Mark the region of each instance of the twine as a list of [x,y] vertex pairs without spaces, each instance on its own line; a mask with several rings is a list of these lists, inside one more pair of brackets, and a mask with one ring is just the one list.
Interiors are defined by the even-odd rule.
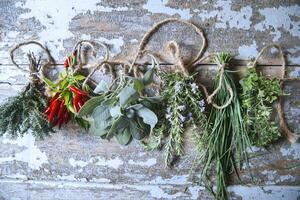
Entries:
[[226,83],[226,88],[229,93],[230,97],[223,105],[219,105],[214,102],[213,99],[218,92],[222,87],[223,83],[223,78],[225,70],[225,67],[227,67],[227,64],[222,64],[218,62],[217,64],[219,68],[219,79],[217,88],[215,88],[215,89],[211,95],[208,95],[207,91],[204,85],[200,86],[203,88],[204,87],[204,94],[205,92],[207,99],[206,97],[207,102],[217,109],[221,110],[225,108],[230,105],[232,101],[234,96],[233,91],[230,85]]
[[[260,51],[260,52],[252,64],[252,67],[257,68],[258,59],[263,56],[266,51],[267,50],[273,48],[277,49],[279,53],[279,56],[282,62],[281,74],[280,81],[280,85],[282,92],[284,89],[284,82],[287,81],[295,80],[299,80],[299,78],[285,78],[286,76],[286,61],[282,49],[279,45],[275,44],[271,44],[266,46]],[[300,136],[292,132],[288,127],[285,119],[284,108],[284,99],[283,95],[279,97],[277,107],[278,114],[279,120],[279,125],[283,135],[287,138],[289,142],[294,143],[298,140]]]
[[[41,77],[44,77],[45,75],[44,71],[46,67],[47,67],[54,63],[54,60],[51,55],[49,49],[45,47],[40,43],[36,41],[29,41],[21,43],[20,43],[13,48],[10,52],[10,57],[11,61],[16,67],[22,71],[30,74],[31,80],[33,82],[35,82],[41,79]],[[48,58],[47,62],[38,69],[38,67],[40,63],[38,62],[37,64],[35,56],[34,57],[33,53],[28,53],[27,55],[29,62],[29,70],[23,68],[18,64],[15,62],[14,57],[14,53],[15,51],[23,46],[26,46],[32,44],[39,46],[40,48],[46,52]]]
[[176,48],[178,52],[175,52],[175,57],[181,59],[177,59],[179,67],[184,68],[184,73],[186,73],[187,69],[195,63],[200,59],[205,49],[206,45],[206,39],[204,35],[203,31],[193,24],[189,22],[180,19],[174,18],[169,18],[164,20],[163,20],[154,25],[152,28],[145,33],[138,47],[138,49],[130,66],[129,72],[131,72],[134,68],[136,61],[143,55],[143,51],[146,46],[149,42],[150,39],[159,29],[161,27],[165,24],[172,22],[177,22],[182,23],[190,27],[196,31],[200,36],[202,40],[202,45],[198,53],[194,59],[192,59],[186,66],[182,59],[179,55],[180,53],[179,49],[178,44],[171,41],[168,46],[169,50],[171,48]]

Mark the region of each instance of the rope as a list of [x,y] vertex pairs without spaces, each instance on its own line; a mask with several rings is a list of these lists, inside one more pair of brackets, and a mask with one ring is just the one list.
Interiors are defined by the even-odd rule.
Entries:
[[[20,43],[13,48],[10,52],[10,58],[12,63],[19,69],[24,72],[29,73],[31,77],[31,81],[34,82],[40,79],[42,78],[38,75],[41,73],[41,76],[44,77],[45,75],[44,71],[46,67],[50,66],[54,61],[50,53],[49,49],[45,47],[40,43],[36,41],[28,41],[26,42]],[[33,53],[28,53],[27,55],[29,62],[29,70],[23,68],[19,66],[20,65],[16,63],[14,59],[14,53],[15,51],[23,46],[26,46],[32,44],[39,46],[42,50],[44,50],[46,53],[48,58],[47,63],[43,64],[39,70],[38,67],[40,63],[35,61],[37,60],[36,59]]]
[[220,110],[225,108],[230,105],[232,101],[234,96],[233,91],[230,85],[226,84],[226,88],[229,93],[230,97],[224,104],[220,106],[213,102],[213,99],[214,97],[218,92],[221,88],[223,83],[223,79],[225,68],[228,65],[226,64],[217,63],[217,64],[219,67],[219,80],[217,88],[215,88],[215,89],[211,95],[209,95],[208,94],[206,89],[203,85],[200,87],[204,88],[203,87],[205,88],[203,89],[205,94],[208,95],[206,99],[208,103],[208,104],[212,104],[213,107]]
[[[275,44],[271,44],[266,46],[261,50],[256,58],[252,64],[252,66],[256,69],[258,61],[259,58],[263,56],[265,52],[269,49],[274,48],[278,50],[280,59],[281,59],[282,63],[281,73],[280,84],[282,91],[284,90],[284,82],[287,81],[296,80],[300,80],[299,78],[285,78],[286,74],[286,63],[285,59],[284,54],[281,47],[279,45]],[[277,108],[279,120],[279,125],[283,135],[287,138],[289,142],[294,143],[298,140],[300,136],[292,132],[288,127],[285,119],[284,108],[284,99],[283,95],[279,96],[278,105],[277,103]]]
[[[84,64],[81,59],[83,56],[83,48],[82,48],[84,44],[88,45],[92,50],[92,54],[96,59],[96,55],[97,53],[95,49],[94,44],[98,44],[105,49],[105,53],[104,60],[108,60],[109,58],[109,51],[107,45],[101,42],[96,42],[88,40],[82,40],[78,42],[74,45],[72,52],[76,57],[77,64],[77,68],[75,69],[73,73],[75,74],[76,73],[80,70],[82,69],[82,67]],[[69,60],[68,61],[69,63]]]
[[[204,35],[203,31],[193,24],[189,22],[180,19],[174,18],[169,18],[159,22],[155,25],[148,31],[146,32],[141,41],[138,47],[138,50],[134,57],[134,58],[130,66],[129,72],[131,72],[133,69],[136,62],[141,55],[142,57],[142,53],[145,47],[149,42],[149,41],[153,34],[157,32],[161,26],[162,27],[165,24],[172,22],[177,22],[182,23],[190,27],[196,31],[200,36],[202,40],[202,44],[200,49],[198,53],[195,58],[190,61],[187,65],[186,68],[188,68],[198,61],[201,57],[205,49],[206,45],[206,39]],[[184,66],[183,60],[182,63]],[[173,45],[175,44],[170,44]]]

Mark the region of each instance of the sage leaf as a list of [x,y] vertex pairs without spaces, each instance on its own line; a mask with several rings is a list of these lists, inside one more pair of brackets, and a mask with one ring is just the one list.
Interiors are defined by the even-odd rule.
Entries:
[[130,123],[130,131],[133,138],[139,140],[143,139],[146,135],[146,134],[143,129],[141,129],[135,121],[131,120]]
[[119,102],[121,106],[123,106],[129,102],[137,99],[137,95],[136,90],[129,86],[125,86],[127,87],[124,87],[121,91],[119,95]]
[[116,106],[111,108],[110,109],[110,115],[114,118],[116,118],[122,115],[121,110],[122,109],[118,106]]
[[93,110],[92,116],[94,120],[95,127],[98,129],[105,129],[110,125],[109,122],[110,117],[111,117],[108,107],[101,105],[97,107]]
[[117,134],[115,136],[119,143],[123,145],[127,145],[131,140],[132,139],[129,128],[124,128],[126,129],[119,130]]
[[145,107],[143,107],[137,110],[137,114],[142,118],[144,123],[150,125],[152,131],[153,127],[154,128],[158,121],[158,119],[155,113],[149,109]]
[[143,78],[143,81],[144,85],[149,85],[153,80],[153,76],[156,68],[154,67],[152,67],[152,68],[148,70],[145,74]]
[[90,114],[94,109],[97,105],[101,104],[105,98],[104,94],[103,96],[94,97],[90,99],[86,102],[85,103],[79,111],[77,115],[78,117],[82,117]]
[[138,79],[135,79],[133,85],[134,83],[134,88],[137,92],[141,92],[144,88],[144,85],[142,81]]

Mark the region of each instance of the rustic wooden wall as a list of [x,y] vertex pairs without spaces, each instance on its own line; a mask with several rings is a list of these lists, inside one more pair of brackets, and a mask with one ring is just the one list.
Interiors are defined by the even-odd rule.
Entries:
[[[248,60],[256,56],[261,48],[266,44],[276,42],[282,46],[288,58],[288,76],[293,77],[300,77],[300,0],[269,0],[265,1],[255,0],[247,1],[237,0],[225,1],[219,0],[215,1],[135,0],[82,0],[72,1],[62,0],[58,1],[48,0],[0,0],[0,101],[17,93],[24,86],[28,76],[14,67],[9,59],[9,49],[19,42],[30,40],[40,41],[49,47],[59,67],[64,57],[72,48],[76,41],[83,39],[90,39],[108,44],[115,59],[131,59],[143,34],[156,22],[171,16],[191,21],[204,30],[209,42],[207,52],[228,51],[240,59]],[[37,140],[29,134],[24,137],[13,140],[5,136],[0,139],[0,199],[168,199],[211,199],[205,188],[192,184],[188,178],[189,171],[195,153],[191,142],[187,142],[186,155],[173,169],[166,169],[163,165],[163,152],[145,152],[136,141],[127,147],[119,146],[115,141],[104,141],[84,132],[74,125],[70,124],[43,141]],[[247,173],[241,174],[246,186],[236,181],[228,188],[234,199],[282,199],[293,200],[300,199],[300,145],[282,140],[266,149],[255,148],[251,164],[256,179],[254,184]],[[147,48],[158,51],[163,55],[167,63],[171,61],[163,49],[164,42],[172,39],[179,42],[186,59],[193,57],[199,48],[200,38],[192,31],[177,22],[166,26],[155,35]],[[292,95],[286,97],[285,110],[289,126],[296,132],[300,133],[300,91],[299,82],[286,83],[286,92]],[[267,74],[278,75],[280,67],[280,61],[271,57],[264,61]],[[199,66],[200,75],[208,85],[216,69],[213,64]],[[30,48],[25,48],[17,52],[17,60],[26,67],[27,61],[24,55]],[[31,47],[35,51],[39,51],[35,47]]]

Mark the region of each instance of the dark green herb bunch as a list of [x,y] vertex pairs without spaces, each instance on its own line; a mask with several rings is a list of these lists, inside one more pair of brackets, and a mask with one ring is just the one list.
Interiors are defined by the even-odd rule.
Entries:
[[122,76],[117,87],[112,89],[102,80],[95,89],[94,92],[99,94],[99,96],[94,97],[87,101],[79,112],[78,117],[90,115],[90,120],[91,126],[90,131],[95,134],[107,139],[114,137],[118,140],[119,143],[125,145],[129,144],[132,139],[142,140],[151,133],[158,121],[157,116],[155,112],[160,108],[159,104],[162,98],[158,97],[149,97],[145,96],[145,87],[152,82],[153,76],[155,69],[153,66],[149,71],[146,72],[143,78],[136,78],[128,76]]
[[283,95],[280,85],[279,80],[275,79],[270,79],[258,74],[255,68],[253,67],[248,69],[247,74],[241,81],[242,89],[243,87],[242,100],[242,105],[245,110],[244,120],[247,125],[248,133],[252,144],[258,146],[265,146],[270,143],[277,140],[280,136],[280,132],[275,122],[271,120],[272,104],[274,102],[278,99],[279,96]]
[[53,131],[42,112],[46,109],[47,105],[47,99],[44,95],[43,90],[43,85],[38,77],[35,73],[39,71],[40,67],[39,63],[33,54],[28,54],[30,62],[31,75],[32,79],[30,83],[28,83],[24,90],[20,92],[17,96],[11,97],[4,101],[0,107],[0,135],[6,133],[13,137],[23,136],[29,129],[31,130],[33,135],[39,138],[49,135]]
[[186,127],[192,123],[194,127],[203,128],[207,121],[206,117],[204,113],[205,107],[205,102],[197,85],[194,81],[194,76],[189,76],[178,72],[166,73],[162,72],[161,77],[163,84],[161,89],[165,104],[165,115],[160,117],[162,119],[153,133],[151,141],[146,145],[147,149],[153,149],[159,147],[164,143],[165,153],[166,151],[165,162],[166,166],[171,166],[178,158],[184,154],[184,132]]
[[[250,143],[244,122],[242,105],[241,105],[239,97],[239,87],[234,79],[233,72],[228,69],[231,56],[226,53],[220,53],[215,58],[216,63],[218,63],[220,69],[214,81],[214,89],[218,88],[213,100],[215,105],[227,105],[221,108],[217,106],[213,106],[208,119],[208,123],[201,142],[206,145],[199,154],[203,155],[201,160],[200,160],[203,165],[203,169],[201,175],[201,180],[204,181],[210,190],[215,196],[215,198],[221,200],[228,199],[228,195],[226,189],[229,175],[234,171],[237,173],[237,169],[241,161],[248,161],[247,154],[247,149],[250,145]],[[215,181],[217,187],[215,191],[211,186],[210,173],[215,170],[216,177]]]

